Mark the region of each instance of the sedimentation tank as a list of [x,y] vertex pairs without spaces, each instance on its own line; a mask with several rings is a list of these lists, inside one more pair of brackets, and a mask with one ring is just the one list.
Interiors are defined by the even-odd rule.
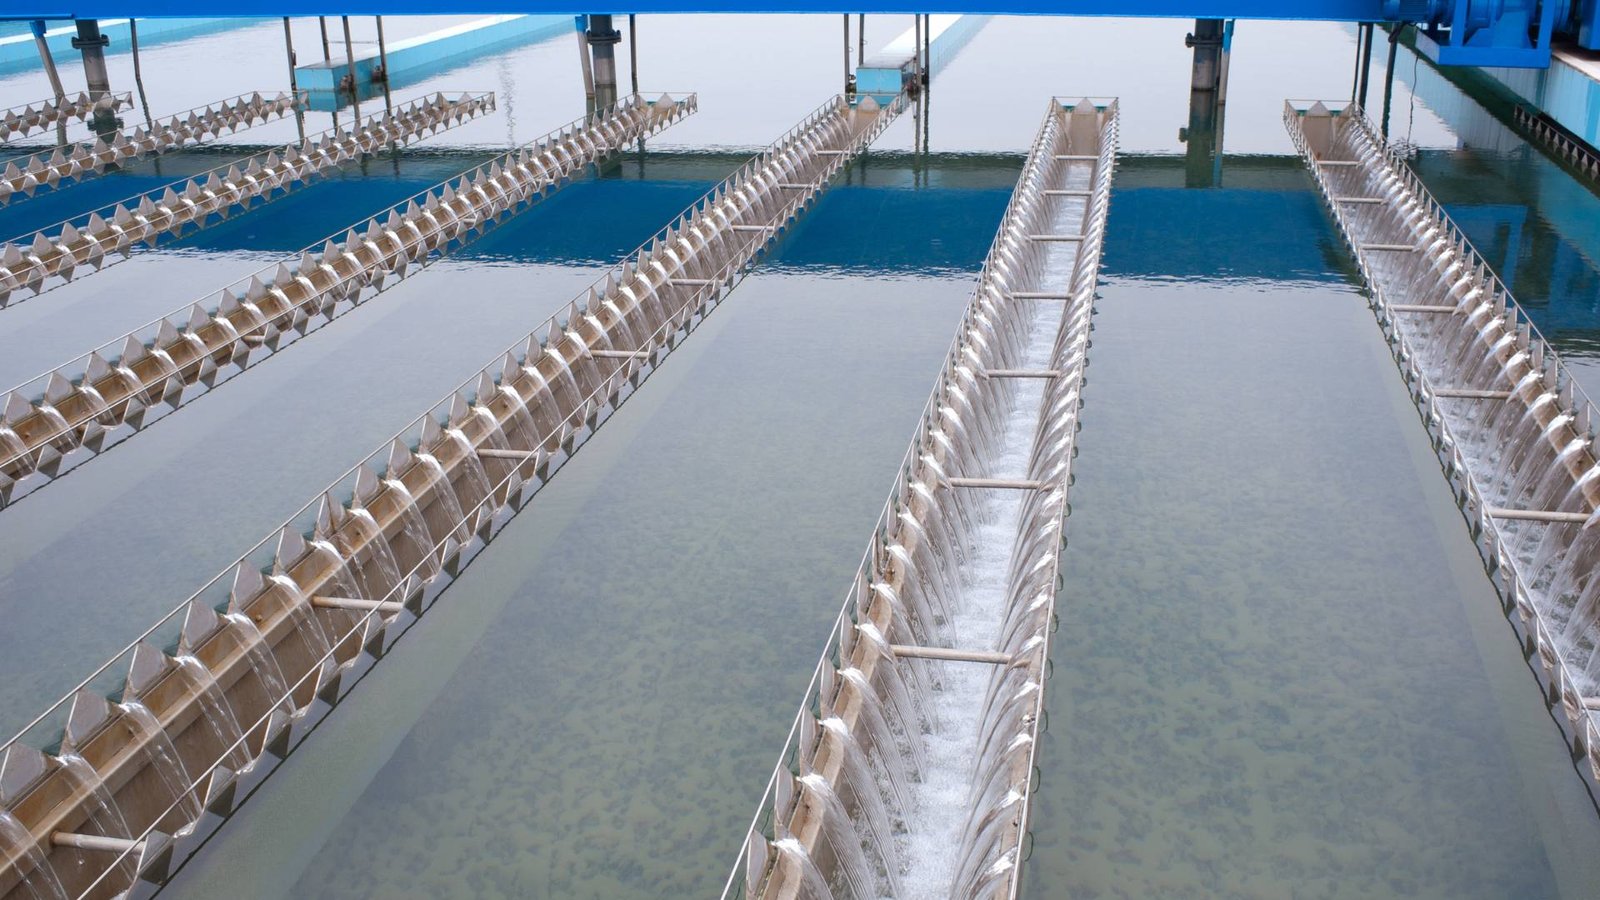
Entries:
[[[229,21],[118,56],[119,25],[76,25],[86,91],[49,27],[0,37],[33,46],[43,65],[0,79],[0,228],[0,526],[0,702],[14,734],[0,755],[0,896],[701,896],[789,898],[1099,896],[1591,896],[1600,888],[1594,543],[1600,506],[1587,348],[1597,313],[1592,149],[1560,86],[1529,87],[1517,72],[1581,70],[1582,12],[1515,3],[1527,44],[1465,39],[1482,23],[1352,6],[1300,23],[859,14],[839,16],[587,16],[573,29],[558,16]],[[693,49],[719,37],[761,48],[761,63],[733,73]],[[252,61],[203,84],[185,72],[244,47]]]

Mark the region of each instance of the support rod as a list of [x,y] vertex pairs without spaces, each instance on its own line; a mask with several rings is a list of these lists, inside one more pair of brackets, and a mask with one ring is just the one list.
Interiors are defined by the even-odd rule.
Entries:
[[1374,36],[1375,24],[1371,22],[1365,22],[1360,25],[1358,31],[1358,42],[1360,59],[1359,82],[1357,102],[1362,109],[1366,109]]
[[1071,295],[1067,293],[1049,292],[1035,292],[1024,291],[1020,292],[1013,292],[1008,295],[1013,299],[1020,300],[1071,300]]
[[[104,50],[110,40],[100,32],[98,21],[94,19],[80,19],[76,21],[77,36],[73,42],[73,47],[81,52],[90,99],[98,104],[110,94],[109,77],[105,61]],[[114,114],[109,107],[97,106],[90,123],[95,133],[105,136],[117,130],[118,125]]]
[[1004,653],[992,651],[981,651],[934,647],[894,644],[890,649],[895,656],[904,658],[909,657],[962,662],[970,662],[999,665],[1005,665],[1011,663],[1013,658]]
[[40,58],[41,62],[51,86],[58,105],[65,105],[65,94],[52,55],[45,37],[45,23],[41,20],[32,20],[30,26]]
[[1433,392],[1433,396],[1443,398],[1480,399],[1510,399],[1514,392],[1501,390],[1461,389],[1438,389]]
[[1453,313],[1457,311],[1457,307],[1446,305],[1418,304],[1391,304],[1386,308],[1392,312],[1419,313]]
[[852,71],[851,64],[850,15],[846,12],[843,16],[843,90],[847,94],[851,92],[851,79]]
[[580,53],[580,64],[585,94],[586,111],[592,113],[595,109],[595,91],[593,75],[586,33],[587,25],[576,32],[577,41]]
[[1384,138],[1388,139],[1393,95],[1394,73],[1397,56],[1399,35],[1403,26],[1398,23],[1391,23],[1389,34],[1389,44],[1386,68],[1381,129],[1381,133]]
[[119,853],[142,849],[144,843],[122,838],[58,831],[51,834],[51,845],[83,850]]
[[349,610],[365,612],[376,611],[383,613],[391,613],[403,611],[404,604],[394,601],[382,601],[359,598],[349,598],[317,595],[311,598],[311,605],[316,608]]
[[389,73],[387,62],[385,36],[382,16],[378,14],[375,18],[379,53],[379,63],[381,71],[381,81],[385,102],[385,109],[392,114],[392,104]]
[[353,44],[348,16],[341,16],[347,60],[347,72],[350,84],[353,114],[358,123],[361,116],[359,105],[359,89],[353,55]]
[[[154,122],[150,112],[146,93],[142,78],[141,58],[137,30],[137,23],[135,19],[130,18],[128,22],[129,28],[130,49],[137,92],[148,128],[154,130]],[[293,84],[293,66],[291,62],[291,87]],[[295,92],[292,87],[291,93]],[[285,21],[287,29],[287,19]]]
[[533,452],[517,451],[491,448],[479,448],[476,452],[479,457],[490,459],[504,459],[518,461],[524,461],[532,458],[537,454]]
[[953,487],[1005,489],[1038,490],[1050,487],[1049,482],[1023,479],[989,478],[969,477],[950,477],[945,479],[946,484]]
[[601,109],[609,108],[617,102],[617,84],[614,46],[621,41],[620,33],[613,27],[611,14],[598,14],[588,16],[587,42],[592,56],[595,107]]
[[1589,519],[1591,514],[1555,511],[1533,510],[1524,510],[1494,507],[1488,507],[1485,513],[1494,518],[1564,524],[1585,524]]
[[330,41],[328,35],[326,23],[326,17],[320,15],[318,18],[321,40],[325,63],[331,63],[331,56]]
[[593,349],[586,352],[590,357],[602,359],[649,359],[651,351],[621,351],[597,349]]
[[636,14],[630,13],[628,17],[628,37],[630,61],[630,73],[631,91],[635,95],[639,94],[638,57],[638,47],[636,37]]
[[1062,376],[1063,372],[1059,370],[1002,369],[990,369],[979,372],[982,377],[997,378],[1029,378],[1052,379]]

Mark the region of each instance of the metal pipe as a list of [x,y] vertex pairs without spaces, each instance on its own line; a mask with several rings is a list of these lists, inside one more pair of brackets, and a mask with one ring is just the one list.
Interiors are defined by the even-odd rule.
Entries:
[[144,842],[121,838],[58,831],[51,833],[51,845],[85,850],[120,853],[142,849]]
[[969,477],[947,477],[944,482],[951,487],[1008,489],[1038,490],[1048,488],[1051,483],[1043,481],[1022,479],[989,478]]
[[296,59],[292,41],[290,17],[283,16],[283,24],[290,85],[292,94],[298,94],[296,72]]
[[1352,68],[1352,86],[1350,99],[1353,104],[1357,101],[1361,72],[1363,41],[1363,23],[1357,22],[1355,29],[1355,57]]
[[[139,49],[136,20],[130,17],[129,21],[130,41],[130,48],[136,88],[139,96],[147,127],[153,130],[154,126],[147,99],[146,93],[142,79],[141,55]],[[293,79],[292,64],[291,66],[291,84]]]
[[1532,521],[1550,523],[1564,523],[1585,524],[1589,519],[1591,514],[1555,511],[1529,510],[1489,507],[1484,511],[1492,518]]
[[347,59],[347,71],[350,82],[352,104],[354,117],[358,123],[361,116],[359,105],[359,91],[353,54],[353,45],[348,16],[341,16]]
[[331,56],[330,43],[327,31],[325,17],[319,15],[318,19],[321,36],[321,42],[324,55],[324,63],[331,63]]
[[1004,653],[993,651],[976,651],[934,647],[894,644],[890,648],[895,657],[913,657],[940,660],[1004,665],[1012,662],[1012,657]]
[[634,95],[639,95],[638,62],[636,35],[636,14],[628,14],[628,37],[630,61],[630,74],[631,90]]
[[857,57],[858,63],[864,62],[865,56],[865,37],[864,33],[865,19],[865,14],[859,14],[858,18],[857,37],[858,41],[857,50]]
[[597,14],[588,16],[589,25],[587,40],[592,56],[594,88],[594,102],[597,109],[608,109],[616,104],[617,98],[617,83],[614,47],[621,39],[620,33],[613,27],[612,16],[608,14]]
[[298,90],[296,72],[296,55],[293,47],[290,17],[284,16],[283,21],[291,95],[296,98],[295,113],[298,133],[302,144],[305,139],[305,132],[304,113],[298,101]]
[[[89,96],[97,104],[110,95],[109,75],[106,67],[104,51],[110,40],[101,33],[97,19],[80,19],[76,21],[77,36],[71,45],[81,52]],[[117,130],[118,124],[113,111],[108,108],[97,108],[92,116],[91,127],[100,135],[108,135]]]
[[1370,22],[1360,24],[1361,34],[1357,41],[1361,46],[1359,53],[1360,58],[1358,75],[1359,81],[1357,102],[1358,106],[1364,110],[1367,104],[1368,88],[1371,64],[1375,24]]
[[1381,127],[1381,134],[1386,140],[1389,134],[1389,127],[1392,104],[1392,96],[1394,80],[1394,72],[1397,56],[1399,34],[1403,26],[1399,23],[1393,23],[1390,28],[1388,53],[1386,70]]
[[845,93],[850,93],[851,66],[850,15],[846,13],[843,17],[843,35],[844,49],[843,56],[844,74],[843,89]]
[[375,611],[383,613],[401,612],[404,608],[404,604],[396,601],[383,601],[360,598],[350,598],[326,596],[319,596],[311,597],[311,605],[316,608],[354,610],[359,611]]
[[392,114],[392,103],[390,91],[389,72],[387,64],[386,49],[383,22],[383,16],[375,15],[379,53],[379,62],[381,69],[381,82],[383,89],[386,111]]
[[587,29],[587,16],[585,22],[576,32],[577,39],[580,52],[580,61],[586,101],[586,111],[591,114],[595,111],[595,90],[586,33]]
[[30,25],[39,55],[58,104],[65,104],[65,94],[51,53],[45,38],[45,24],[43,20],[33,20]]

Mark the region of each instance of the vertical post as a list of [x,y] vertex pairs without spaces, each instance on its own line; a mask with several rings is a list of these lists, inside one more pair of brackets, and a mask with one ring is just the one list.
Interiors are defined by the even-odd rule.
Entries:
[[46,73],[58,105],[65,102],[65,94],[53,58],[45,38],[45,24],[43,20],[33,20],[30,25],[42,65]]
[[639,94],[638,63],[638,47],[636,39],[636,14],[629,14],[628,19],[629,30],[628,35],[630,59],[630,77],[632,94],[636,96]]
[[1397,22],[1390,25],[1389,44],[1386,70],[1381,128],[1381,133],[1385,140],[1388,139],[1394,77],[1394,72],[1397,55],[1399,34],[1404,25]]
[[284,16],[282,20],[284,31],[289,80],[292,95],[298,93],[296,74],[296,60],[292,40],[290,17]]
[[379,51],[379,63],[381,70],[381,81],[384,95],[386,112],[392,115],[392,103],[390,89],[389,69],[387,64],[386,49],[382,15],[375,16]]
[[1355,58],[1352,71],[1353,79],[1352,83],[1351,102],[1355,103],[1358,97],[1362,66],[1364,23],[1357,22],[1355,32]]
[[347,72],[350,84],[353,114],[355,121],[353,128],[359,128],[361,116],[359,105],[359,86],[357,80],[352,41],[348,16],[341,16],[347,59]]
[[922,36],[921,31],[922,19],[920,14],[914,14],[914,47],[913,70],[913,83],[916,87],[915,95],[920,96],[921,73],[921,58]]
[[621,39],[620,33],[612,26],[612,16],[608,14],[597,14],[588,16],[589,26],[586,39],[591,50],[594,85],[595,109],[610,109],[617,101],[617,83],[614,48]]
[[[110,94],[109,77],[105,62],[104,49],[109,43],[109,39],[101,33],[96,19],[81,19],[76,21],[77,37],[73,39],[72,46],[81,52],[89,95],[92,101],[100,101]],[[111,109],[96,109],[90,126],[99,134],[105,135],[116,130],[118,124]]]
[[290,17],[284,16],[283,21],[291,94],[293,100],[298,133],[303,144],[305,138],[304,127],[304,114],[299,101],[299,93],[297,84],[296,69],[297,60],[292,41],[292,35]]
[[1180,138],[1186,145],[1186,187],[1214,187],[1219,176],[1217,163],[1220,152],[1220,140],[1226,60],[1227,23],[1219,19],[1196,19],[1194,32],[1186,37],[1186,46],[1193,48],[1189,120],[1187,126],[1180,130]]
[[589,52],[587,44],[587,17],[578,17],[576,34],[580,53],[580,62],[586,102],[586,111],[591,115],[595,109],[595,90]]
[[851,64],[850,18],[849,14],[843,14],[843,58],[844,72],[843,91],[847,94],[851,92]]
[[1364,31],[1362,58],[1360,66],[1358,95],[1357,104],[1364,111],[1367,105],[1368,90],[1374,38],[1375,24],[1368,21],[1361,26]]
[[859,14],[857,26],[857,60],[859,65],[864,62],[865,40],[864,32],[865,22],[865,14]]
[[331,52],[325,17],[319,15],[318,19],[321,36],[321,40],[325,63],[331,63]]
[[[136,19],[130,18],[128,23],[130,34],[130,47],[135,81],[145,119],[148,127],[153,129],[153,120],[149,110],[146,92],[142,79],[142,67],[137,32]],[[291,65],[291,82],[293,77]]]

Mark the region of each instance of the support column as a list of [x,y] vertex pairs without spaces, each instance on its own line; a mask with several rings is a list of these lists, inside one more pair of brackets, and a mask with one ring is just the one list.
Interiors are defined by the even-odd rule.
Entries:
[[611,14],[588,16],[587,42],[591,50],[594,85],[594,109],[604,109],[612,107],[618,100],[615,55],[615,45],[621,41],[621,34],[613,27]]
[[1358,80],[1357,104],[1365,111],[1367,102],[1369,79],[1375,27],[1374,23],[1368,22],[1360,25],[1358,32],[1358,42],[1361,46]]
[[1227,45],[1231,24],[1219,19],[1196,19],[1195,31],[1186,37],[1186,45],[1193,49],[1189,124],[1180,130],[1180,140],[1186,143],[1186,186],[1191,187],[1212,187],[1220,180],[1220,147],[1226,88]]
[[60,104],[64,103],[65,97],[61,82],[45,37],[45,23],[41,20],[35,20],[30,23],[31,29],[42,64],[52,88],[56,102]]
[[[105,62],[104,49],[109,43],[109,38],[100,32],[98,21],[94,19],[76,19],[77,37],[72,40],[72,47],[81,51],[87,86],[91,100],[99,101],[110,94],[109,77]],[[106,135],[115,131],[119,125],[111,109],[97,109],[90,123],[96,134]]]
[[1394,74],[1397,55],[1399,35],[1404,25],[1397,22],[1390,25],[1389,44],[1386,68],[1381,126],[1381,134],[1386,140],[1389,136],[1389,129],[1393,94]]

